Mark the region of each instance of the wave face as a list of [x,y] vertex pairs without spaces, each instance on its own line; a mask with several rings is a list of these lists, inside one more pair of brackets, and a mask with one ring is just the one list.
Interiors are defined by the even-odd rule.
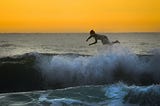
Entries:
[[159,85],[141,86],[134,86],[136,85],[129,86],[122,83],[118,83],[114,84],[104,85],[99,86],[101,85],[96,86],[96,85],[85,86],[73,87],[65,89],[51,90],[32,92],[24,93],[26,92],[18,93],[13,93],[1,94],[0,97],[0,103],[7,106],[9,105],[32,106],[82,106],[140,106],[159,106],[160,104],[159,97],[160,99],[160,87]]
[[19,56],[9,57],[5,57],[0,59],[0,87],[1,85],[0,91],[3,92],[24,91],[31,90],[55,88],[61,88],[74,86],[87,85],[95,85],[113,83],[121,81],[129,84],[142,85],[146,85],[155,84],[160,82],[160,54],[159,50],[153,50],[152,55],[137,55],[132,52],[126,48],[118,45],[116,46],[109,46],[111,47],[104,46],[98,49],[99,53],[95,55],[90,56],[86,55],[74,54],[69,53],[67,54],[50,54],[30,53]]

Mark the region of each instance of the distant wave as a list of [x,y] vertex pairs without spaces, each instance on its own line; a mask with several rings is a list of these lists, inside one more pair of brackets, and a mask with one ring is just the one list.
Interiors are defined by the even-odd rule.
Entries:
[[160,82],[160,53],[158,50],[154,50],[152,55],[137,55],[133,53],[125,48],[121,47],[110,47],[108,48],[104,47],[99,49],[100,53],[96,55],[85,55],[69,53],[67,54],[51,54],[29,53],[18,56],[0,58],[0,92],[17,91],[35,90],[39,89],[60,88],[83,85],[88,85],[92,84],[93,85],[106,84],[113,83],[121,81],[129,84],[142,85],[146,85],[155,84]]
[[0,47],[6,47],[15,46],[17,45],[11,44],[0,44]]

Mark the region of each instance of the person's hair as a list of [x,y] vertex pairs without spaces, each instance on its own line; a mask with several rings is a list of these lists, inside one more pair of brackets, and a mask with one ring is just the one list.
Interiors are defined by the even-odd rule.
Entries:
[[95,32],[96,31],[92,30],[91,29],[90,34],[95,34]]

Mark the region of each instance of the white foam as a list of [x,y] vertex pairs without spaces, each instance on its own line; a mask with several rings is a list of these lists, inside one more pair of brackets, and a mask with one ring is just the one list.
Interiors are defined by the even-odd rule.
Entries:
[[106,89],[105,96],[109,98],[110,99],[119,99],[123,98],[126,94],[127,93],[125,87],[120,84],[116,84],[118,85],[113,85],[106,87]]
[[56,99],[58,98],[54,99],[48,99],[46,93],[44,96],[44,94],[40,96],[39,101],[40,102],[44,102],[51,103],[52,106],[63,106],[64,104],[67,105],[79,104],[83,104],[87,105],[88,104],[79,100],[72,99],[68,98],[62,98]]
[[112,46],[108,47],[104,46],[98,51],[100,51],[97,55],[91,56],[80,56],[74,57],[59,55],[53,56],[52,58],[44,57],[38,58],[38,63],[37,65],[40,69],[46,80],[50,81],[48,82],[53,82],[57,81],[57,83],[64,83],[66,84],[73,83],[78,85],[83,84],[93,84],[99,82],[107,83],[109,82],[113,82],[115,78],[114,77],[115,73],[120,70],[121,71],[127,75],[129,75],[132,81],[135,82],[139,82],[144,72],[145,73],[150,73],[152,78],[156,80],[157,82],[160,81],[159,74],[160,76],[160,65],[156,65],[158,64],[155,62],[160,62],[160,58],[157,59],[159,60],[154,59],[150,61],[146,61],[140,60],[140,58],[135,54],[128,49],[122,46],[118,45],[116,46]]

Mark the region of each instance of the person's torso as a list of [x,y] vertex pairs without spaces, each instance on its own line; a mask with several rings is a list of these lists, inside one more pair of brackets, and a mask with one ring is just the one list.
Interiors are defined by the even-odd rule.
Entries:
[[104,40],[104,39],[108,40],[107,36],[103,35],[95,34],[95,38],[98,40]]
[[101,40],[103,44],[110,44],[111,43],[108,38],[107,36],[103,35],[95,34],[94,38],[95,37],[96,38],[94,39]]

